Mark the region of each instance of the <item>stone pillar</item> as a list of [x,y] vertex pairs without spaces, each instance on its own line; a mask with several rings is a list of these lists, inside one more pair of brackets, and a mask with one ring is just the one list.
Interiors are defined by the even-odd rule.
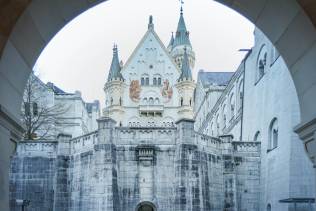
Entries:
[[9,211],[9,181],[10,159],[11,155],[16,151],[16,142],[20,140],[23,134],[24,130],[19,121],[3,107],[0,104],[0,156],[1,154],[0,163],[0,211]]
[[116,124],[116,123],[113,119],[106,117],[101,117],[101,118],[97,120],[98,124],[98,144],[106,144],[113,143],[113,134],[114,128]]
[[70,143],[71,135],[65,134],[59,134],[57,138],[58,142],[57,157],[56,166],[56,180],[54,196],[54,210],[64,211],[68,211],[70,208],[70,197],[71,195],[69,187],[69,178],[68,171],[70,163]]
[[181,143],[190,144],[195,144],[195,139],[194,124],[194,120],[190,119],[180,119],[175,123],[177,127],[178,132],[177,143],[178,144],[183,144]]
[[95,184],[94,194],[93,192],[95,203],[99,205],[97,210],[103,211],[101,210],[113,211],[120,210],[120,204],[118,192],[117,170],[116,161],[116,148],[113,142],[113,138],[115,127],[116,122],[110,118],[106,117],[101,117],[103,118],[98,119],[98,141],[94,148],[94,161],[95,159],[94,175],[96,175],[94,180]]
[[[299,125],[294,128],[294,131],[298,134],[300,138],[303,142],[304,144],[304,148],[308,156],[312,162],[315,170],[315,185],[316,183],[316,117],[314,118],[308,122],[299,124]],[[315,189],[316,191],[316,186]]]

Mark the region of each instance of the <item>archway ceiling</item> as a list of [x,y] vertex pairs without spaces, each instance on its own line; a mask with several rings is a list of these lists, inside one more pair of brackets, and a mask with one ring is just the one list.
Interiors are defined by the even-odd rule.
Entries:
[[[4,48],[6,42],[14,26],[19,18],[25,10],[32,0],[0,0],[0,56]],[[248,5],[253,5],[254,13],[257,13],[256,9],[261,9],[264,4],[270,0],[256,0],[258,1],[250,0],[216,0],[229,6],[234,4],[239,7],[243,9],[243,4]],[[315,26],[316,26],[316,0],[297,0]],[[67,0],[67,3],[63,2],[63,0],[57,0],[60,4],[60,5],[69,7],[70,6],[77,7],[77,9],[82,9],[89,8],[92,4],[96,4],[105,0]],[[49,2],[49,0],[42,0],[45,4]]]

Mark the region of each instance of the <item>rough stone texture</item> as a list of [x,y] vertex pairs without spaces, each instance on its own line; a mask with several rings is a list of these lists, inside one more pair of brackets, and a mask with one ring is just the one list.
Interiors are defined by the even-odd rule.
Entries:
[[[150,202],[159,210],[189,211],[223,210],[224,206],[229,210],[237,210],[241,207],[245,210],[258,210],[259,197],[260,143],[248,142],[249,143],[234,142],[228,137],[223,137],[219,139],[195,133],[193,129],[194,122],[190,120],[183,120],[177,123],[177,127],[161,128],[136,128],[114,127],[115,123],[109,119],[99,119],[99,130],[92,134],[72,139],[70,136],[60,135],[57,142],[51,143],[49,150],[45,150],[46,142],[22,142],[18,144],[18,150],[12,161],[11,174],[11,199],[19,198],[28,199],[32,202],[27,210],[81,210],[134,211],[141,202]],[[12,203],[12,210],[20,210]]]
[[[18,145],[17,155],[12,156],[10,176],[10,205],[12,211],[20,211],[21,207],[16,206],[15,199],[27,199],[32,202],[28,208],[28,210],[37,210],[46,211],[53,210],[54,198],[54,190],[55,176],[59,168],[57,170],[57,165],[56,150],[57,142],[47,143],[44,142],[40,143],[32,143],[27,142]],[[59,185],[66,185],[65,181],[59,180]]]

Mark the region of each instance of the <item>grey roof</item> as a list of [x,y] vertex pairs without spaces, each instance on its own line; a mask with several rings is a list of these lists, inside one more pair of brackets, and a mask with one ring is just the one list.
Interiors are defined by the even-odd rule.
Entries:
[[97,100],[93,101],[95,102],[89,103],[85,103],[86,109],[88,113],[92,113],[92,108],[94,107],[99,108],[99,101]]
[[184,53],[181,69],[181,74],[179,80],[183,80],[184,79],[188,80],[192,80],[192,75],[190,66],[189,62],[186,48],[184,48]]
[[173,31],[168,45],[168,48],[171,47],[171,49],[174,43],[174,38]]
[[114,44],[113,52],[113,56],[110,69],[109,71],[108,80],[109,81],[113,79],[123,79],[123,78],[120,72],[121,70],[120,62],[119,62],[117,46],[115,45]]
[[204,87],[206,87],[212,85],[226,86],[229,82],[234,73],[235,72],[205,72],[200,70],[198,74],[198,80],[202,80],[201,81]]
[[179,20],[177,29],[176,34],[173,45],[173,47],[175,47],[179,45],[187,45],[191,46],[190,40],[189,37],[189,33],[186,28],[185,22],[183,16],[183,11],[181,6],[181,11]]
[[47,85],[50,89],[51,88],[55,94],[69,94],[58,87],[53,83],[51,82],[47,82],[46,86]]

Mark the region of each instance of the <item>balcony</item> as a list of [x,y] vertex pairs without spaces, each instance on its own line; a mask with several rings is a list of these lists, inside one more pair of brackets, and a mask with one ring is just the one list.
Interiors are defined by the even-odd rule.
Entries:
[[163,110],[164,110],[164,106],[162,105],[139,105],[139,111],[140,115],[149,116],[162,116]]

